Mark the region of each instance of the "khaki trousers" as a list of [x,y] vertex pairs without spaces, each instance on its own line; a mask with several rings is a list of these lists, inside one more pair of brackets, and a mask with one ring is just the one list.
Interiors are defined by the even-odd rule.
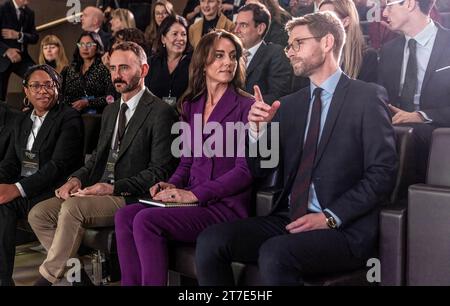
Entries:
[[65,201],[55,197],[39,203],[33,207],[28,216],[29,222],[40,242],[48,252],[47,257],[38,270],[42,276],[52,283],[63,277],[66,269],[66,264],[69,259],[75,257],[81,243],[86,228],[91,227],[105,227],[114,225],[114,215],[117,210],[125,206],[125,200],[123,197],[111,196],[93,196],[89,197],[73,197],[69,198]]

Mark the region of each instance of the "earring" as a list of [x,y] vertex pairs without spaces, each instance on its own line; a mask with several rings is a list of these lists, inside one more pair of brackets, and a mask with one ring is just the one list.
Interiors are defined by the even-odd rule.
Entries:
[[24,97],[23,102],[23,104],[25,107],[29,107],[30,105],[30,103],[27,97]]
[[163,42],[163,48],[166,48],[166,46]]

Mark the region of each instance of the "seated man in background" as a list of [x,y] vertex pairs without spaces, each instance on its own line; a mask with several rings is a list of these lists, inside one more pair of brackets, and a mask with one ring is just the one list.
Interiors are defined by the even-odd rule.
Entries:
[[382,15],[388,20],[388,24],[391,30],[402,33],[402,35],[386,44],[381,50],[379,68],[379,83],[386,88],[389,96],[389,106],[392,113],[392,123],[413,126],[417,151],[417,181],[424,182],[426,174],[427,164],[432,132],[436,127],[450,127],[450,39],[450,31],[442,27],[430,18],[430,12],[436,0],[406,0],[401,2],[388,0]]
[[269,27],[271,19],[270,13],[265,6],[259,3],[251,3],[245,5],[239,10],[236,21],[236,25],[234,32],[241,40],[246,51],[244,60],[246,63],[246,92],[253,93],[254,85],[258,85],[266,102],[270,104],[281,97],[289,93],[292,73],[292,69],[282,47],[276,44],[266,44],[263,39]]
[[[151,93],[143,84],[149,68],[144,50],[134,42],[124,42],[115,46],[111,52],[110,65],[111,77],[117,91],[121,93],[121,99],[106,107],[102,117],[102,123],[97,148],[85,165],[72,174],[66,184],[56,190],[55,197],[40,203],[30,212],[29,221],[39,240],[49,253],[39,269],[41,276],[34,285],[51,285],[64,276],[67,260],[75,256],[79,248],[86,227],[95,227],[114,226],[114,213],[128,203],[135,203],[138,198],[147,194],[150,187],[159,182],[167,180],[178,165],[171,153],[171,145],[173,138],[171,131],[172,124],[177,120],[176,111]],[[83,272],[81,282],[88,281],[87,275]]]

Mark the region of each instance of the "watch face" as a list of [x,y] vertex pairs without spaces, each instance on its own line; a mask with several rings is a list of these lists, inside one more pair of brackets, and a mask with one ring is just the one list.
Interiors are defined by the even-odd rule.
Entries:
[[329,227],[334,229],[335,227],[336,229],[336,222],[334,218],[333,217],[329,217],[328,219],[327,217],[327,224]]

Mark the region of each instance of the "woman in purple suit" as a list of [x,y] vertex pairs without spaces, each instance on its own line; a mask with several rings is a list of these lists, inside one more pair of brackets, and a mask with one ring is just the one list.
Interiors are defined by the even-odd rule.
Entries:
[[[122,285],[166,285],[168,268],[168,241],[195,242],[199,233],[209,225],[247,217],[249,212],[252,178],[244,157],[245,126],[249,110],[254,100],[251,96],[243,92],[245,73],[241,65],[242,46],[238,38],[229,32],[219,30],[209,33],[202,38],[193,55],[189,73],[189,85],[181,106],[183,120],[180,124],[182,132],[180,139],[182,150],[180,164],[168,182],[162,182],[150,188],[150,194],[155,200],[178,203],[180,207],[168,208],[152,207],[142,204],[132,204],[118,211],[115,217],[117,244],[122,276]],[[198,203],[198,206],[187,206],[191,203]]]

